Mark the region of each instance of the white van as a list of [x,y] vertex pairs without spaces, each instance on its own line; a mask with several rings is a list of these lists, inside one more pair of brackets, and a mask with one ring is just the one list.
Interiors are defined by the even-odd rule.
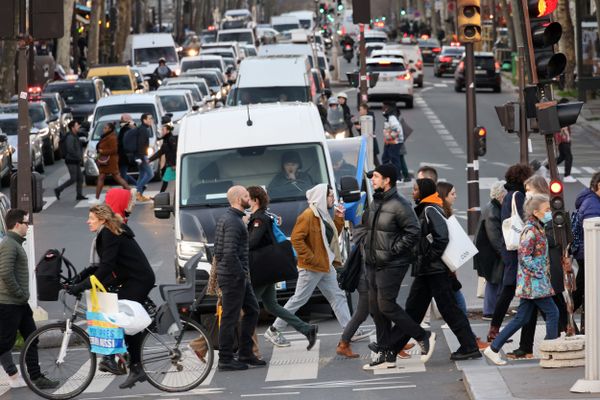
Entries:
[[305,56],[268,56],[266,57],[251,57],[243,60],[240,66],[237,83],[227,98],[227,105],[238,105],[281,102],[307,102],[316,101],[317,89],[313,80],[310,66]]
[[[303,55],[307,57],[311,67],[319,68],[324,76],[325,86],[329,88],[331,79],[330,71],[333,70],[333,66],[330,66],[325,55],[322,51],[318,50],[313,51],[310,44],[296,43],[285,43],[283,44],[278,44],[264,45],[259,48],[258,53],[259,56],[277,55]],[[314,59],[314,54],[317,53],[317,59],[315,63]]]
[[[187,260],[199,253],[205,254],[197,268],[197,290],[202,290],[209,276],[211,264],[207,251],[214,246],[216,222],[229,206],[226,197],[227,190],[234,185],[250,186],[255,185],[267,188],[270,199],[270,211],[282,217],[282,230],[286,235],[290,235],[298,215],[307,207],[305,191],[320,183],[326,183],[335,188],[335,178],[320,117],[315,105],[308,103],[288,103],[284,104],[267,104],[224,108],[202,114],[193,114],[183,119],[179,133],[177,157],[175,204],[171,205],[170,193],[158,194],[154,199],[154,213],[157,218],[169,218],[171,213],[175,215],[176,268],[178,276]],[[300,171],[304,171],[304,182],[296,181],[294,185],[272,186],[282,174],[282,160],[291,156],[301,161]],[[289,296],[294,292],[288,288],[288,292],[281,292],[277,295]]]
[[217,34],[217,42],[237,42],[241,44],[245,43],[248,44],[255,45],[256,41],[255,35],[253,29],[229,29],[225,30],[219,30]]
[[276,16],[271,17],[271,26],[276,30],[282,34],[285,39],[290,39],[289,31],[295,29],[300,29],[301,27],[298,17],[289,15],[282,15]]
[[177,53],[176,46],[172,36],[167,33],[145,33],[143,34],[133,34],[128,37],[126,47],[125,61],[130,63],[131,65],[139,68],[145,76],[151,75],[158,66],[158,59],[165,58],[168,67],[177,74],[179,74],[179,59]]
[[224,74],[227,68],[224,61],[222,57],[218,55],[201,55],[197,56],[183,57],[181,60],[180,71],[184,72],[191,69],[212,68],[218,68]]
[[308,30],[312,30],[314,26],[316,18],[314,11],[294,11],[292,12],[284,13],[283,16],[291,16],[297,18],[302,28]]

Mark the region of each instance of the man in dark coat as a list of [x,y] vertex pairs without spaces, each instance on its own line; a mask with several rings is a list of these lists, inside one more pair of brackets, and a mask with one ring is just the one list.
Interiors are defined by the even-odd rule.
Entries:
[[81,168],[81,163],[83,156],[81,143],[78,134],[80,127],[79,121],[71,120],[68,125],[69,131],[63,139],[65,152],[64,157],[69,174],[69,179],[59,186],[54,189],[55,195],[58,200],[62,191],[74,183],[76,183],[76,200],[87,200],[87,197],[82,194],[83,176]]
[[[407,312],[413,320],[421,322],[424,317],[433,297],[441,314],[460,343],[459,349],[451,355],[451,360],[461,360],[481,358],[475,336],[472,331],[467,317],[461,310],[456,302],[448,268],[441,258],[449,242],[449,233],[442,206],[444,201],[438,195],[435,182],[430,179],[417,179],[413,189],[413,198],[417,204],[415,211],[419,218],[421,229],[421,234],[417,249],[417,260],[413,269],[414,278],[406,304]],[[409,340],[409,335],[405,335],[396,345],[397,350],[402,350]],[[399,331],[404,328],[399,326]]]
[[[396,187],[396,168],[390,164],[383,164],[368,174],[372,181],[375,191],[373,204],[363,216],[363,225],[369,230],[365,239],[365,252],[367,276],[369,288],[369,310],[376,325],[378,358],[362,368],[366,370],[392,368],[396,366],[397,352],[393,345],[404,333],[416,339],[421,347],[423,361],[427,361],[432,353],[435,341],[435,334],[424,330],[415,319],[411,318],[407,313],[396,301],[403,279],[413,260],[412,250],[418,242],[420,231],[417,218],[407,199],[398,193]],[[392,330],[392,321],[395,326]]]
[[128,158],[127,153],[124,148],[123,142],[126,132],[130,130],[135,128],[135,124],[132,119],[131,115],[127,114],[123,114],[120,118],[120,128],[118,134],[118,157],[119,171],[121,175],[126,181],[130,186],[137,186],[137,181],[132,177],[128,173],[128,169],[130,162]]
[[148,160],[148,149],[150,145],[149,138],[153,135],[152,130],[152,125],[154,120],[152,115],[148,113],[144,113],[141,117],[141,125],[136,129],[137,133],[137,150],[135,156],[135,161],[138,166],[139,174],[137,181],[137,193],[136,200],[141,202],[150,200],[149,198],[143,195],[147,184],[152,178],[154,174]]
[[[242,186],[233,186],[227,191],[227,196],[230,206],[222,217],[216,222],[214,254],[217,267],[218,285],[222,292],[222,312],[219,333],[219,358],[218,367],[220,371],[231,371],[248,369],[248,365],[259,366],[266,365],[265,361],[258,358],[252,352],[252,337],[258,321],[259,306],[249,278],[249,256],[248,233],[246,225],[243,220],[244,210],[250,207],[250,197],[248,191]],[[238,357],[236,361],[233,352],[235,329],[240,319],[240,313],[243,309],[244,314],[241,318]]]

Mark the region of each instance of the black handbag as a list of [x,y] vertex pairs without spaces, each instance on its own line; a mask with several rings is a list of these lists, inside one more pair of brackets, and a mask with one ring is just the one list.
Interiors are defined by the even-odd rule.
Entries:
[[362,269],[363,260],[360,245],[356,245],[351,251],[342,269],[338,274],[337,278],[339,287],[346,292],[352,292],[356,290],[360,280]]
[[271,240],[271,244],[262,247],[249,252],[249,258],[250,274],[252,285],[256,287],[288,280],[297,279],[298,275],[297,264],[291,243],[288,239],[278,243],[273,234],[272,226],[269,225],[268,229]]

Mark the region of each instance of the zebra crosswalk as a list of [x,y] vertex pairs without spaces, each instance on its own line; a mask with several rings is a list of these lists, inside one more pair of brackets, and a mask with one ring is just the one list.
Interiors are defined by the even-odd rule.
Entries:
[[[94,203],[95,196],[91,194],[87,194],[88,200],[84,200],[72,202],[70,199],[66,198],[59,200],[57,200],[55,196],[44,196],[43,201],[44,205],[42,210],[44,211],[48,209],[52,206],[57,206],[60,204],[67,204],[71,207],[76,209],[87,208],[91,207]],[[145,191],[144,195],[151,198],[160,192],[158,191]],[[152,204],[152,201],[148,201],[146,202],[137,202],[136,205]],[[102,193],[99,200],[100,203],[103,203],[105,198],[105,193]]]

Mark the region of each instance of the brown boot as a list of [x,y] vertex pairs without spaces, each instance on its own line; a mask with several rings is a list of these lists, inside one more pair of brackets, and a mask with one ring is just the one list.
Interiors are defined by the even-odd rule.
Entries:
[[341,340],[338,344],[336,349],[336,353],[339,355],[344,356],[348,358],[358,358],[360,354],[353,353],[349,342],[347,341]]
[[500,327],[491,325],[489,329],[487,337],[487,341],[491,343],[496,337],[499,333],[500,329]]

